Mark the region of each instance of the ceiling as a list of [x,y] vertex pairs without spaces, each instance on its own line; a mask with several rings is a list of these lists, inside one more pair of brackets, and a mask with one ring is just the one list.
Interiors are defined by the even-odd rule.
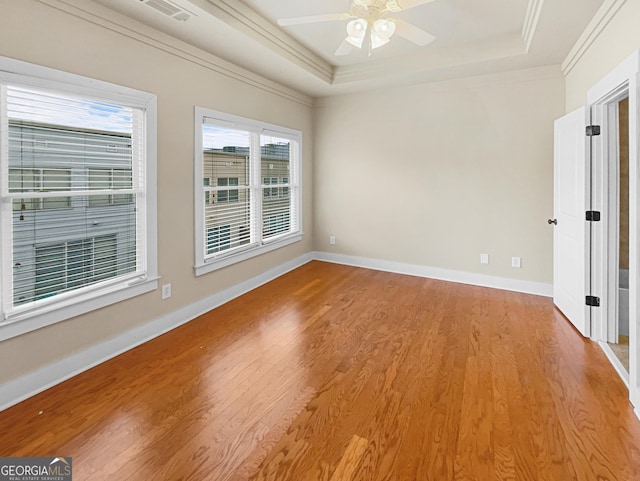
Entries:
[[[435,81],[516,69],[561,64],[604,0],[436,0],[393,14],[394,18],[402,19],[434,35],[437,40],[425,46],[418,46],[395,34],[389,44],[374,50],[369,57],[367,49],[355,50],[347,56],[335,56],[334,52],[346,36],[347,20],[279,27],[276,19],[347,12],[351,0],[93,0],[102,5],[189,43],[246,69],[313,97],[321,97],[409,83]],[[157,7],[180,10],[172,16],[160,12]]]

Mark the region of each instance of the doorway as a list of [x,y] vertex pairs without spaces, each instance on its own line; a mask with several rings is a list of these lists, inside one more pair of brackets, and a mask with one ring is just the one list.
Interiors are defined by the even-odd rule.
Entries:
[[615,180],[616,184],[611,201],[617,206],[617,222],[618,230],[617,255],[612,257],[618,259],[616,265],[618,274],[617,278],[618,282],[617,291],[617,305],[615,309],[616,315],[610,321],[615,324],[608,330],[612,333],[608,340],[608,345],[628,375],[629,368],[629,229],[629,109],[629,96],[617,102],[616,108],[617,112],[617,134],[618,144]]
[[[591,238],[592,242],[590,282],[592,289],[600,298],[599,307],[592,310],[593,331],[590,337],[599,343],[614,367],[629,389],[630,399],[640,418],[640,131],[640,49],[607,74],[588,91],[587,100],[589,106],[591,126],[602,126],[596,130],[602,135],[590,137],[592,208],[602,212],[601,222],[591,222]],[[621,347],[628,338],[628,349],[618,357],[613,349]],[[625,178],[624,169],[629,173]],[[626,203],[628,213],[624,213]],[[625,298],[628,294],[628,305]]]

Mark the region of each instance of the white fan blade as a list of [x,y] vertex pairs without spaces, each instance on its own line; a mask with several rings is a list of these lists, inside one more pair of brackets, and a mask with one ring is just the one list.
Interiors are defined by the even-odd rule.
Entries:
[[396,23],[396,34],[420,46],[424,46],[434,41],[436,37],[429,33],[401,19],[388,19]]
[[347,19],[351,17],[351,15],[347,13],[338,13],[336,14],[330,14],[310,16],[279,19],[278,18],[277,23],[281,26],[286,26],[304,24],[322,22],[334,21]]
[[398,0],[398,3],[402,10],[406,10],[418,6],[435,1],[433,0]]
[[348,42],[347,39],[343,40],[343,41],[335,52],[336,57],[337,56],[341,56],[348,55],[353,49],[353,45]]

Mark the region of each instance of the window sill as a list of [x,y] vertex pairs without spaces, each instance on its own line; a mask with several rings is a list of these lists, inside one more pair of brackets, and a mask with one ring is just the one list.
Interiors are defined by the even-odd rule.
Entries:
[[39,309],[13,315],[0,324],[0,341],[6,340],[88,312],[155,290],[158,286],[158,276],[130,285],[119,285],[106,289],[84,294],[76,297],[73,302],[53,303]]
[[218,259],[213,259],[207,262],[194,266],[196,276],[200,276],[231,265],[254,257],[280,248],[302,240],[302,233],[298,232],[270,242]]

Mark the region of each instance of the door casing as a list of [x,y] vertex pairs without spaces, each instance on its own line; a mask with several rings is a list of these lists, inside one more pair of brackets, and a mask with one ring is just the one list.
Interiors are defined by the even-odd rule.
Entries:
[[630,348],[628,382],[630,398],[640,418],[640,359],[638,351],[640,344],[640,333],[638,318],[640,311],[640,296],[638,292],[640,285],[640,206],[639,108],[640,49],[619,65],[589,90],[587,100],[591,110],[592,124],[601,125],[601,135],[592,139],[591,159],[592,193],[592,209],[602,211],[602,221],[592,224],[591,281],[592,291],[600,297],[600,308],[592,308],[592,324],[591,339],[604,343],[617,337],[618,264],[618,214],[617,189],[618,133],[617,102],[629,96],[629,200],[630,208],[629,231],[629,286]]

